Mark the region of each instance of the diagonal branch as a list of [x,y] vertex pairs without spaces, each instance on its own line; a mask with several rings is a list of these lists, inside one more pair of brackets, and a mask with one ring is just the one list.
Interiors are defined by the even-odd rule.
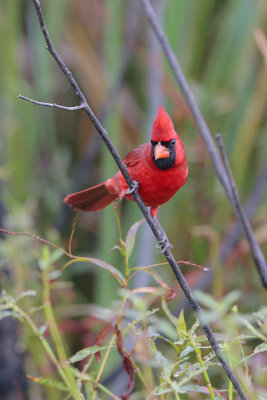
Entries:
[[[166,245],[167,239],[166,235],[161,226],[151,216],[147,208],[144,204],[138,192],[133,192],[132,195],[136,203],[140,209],[159,243],[165,245],[164,254],[172,269],[193,310],[196,312],[202,326],[213,350],[217,356],[229,378],[232,382],[239,395],[241,400],[247,400],[247,397],[240,384],[234,372],[224,357],[220,347],[209,325],[203,322],[203,312],[200,307],[172,254],[170,250]],[[133,182],[126,167],[114,146],[110,140],[106,130],[102,126],[92,111],[87,102],[85,97],[80,88],[65,64],[58,54],[53,45],[46,27],[39,0],[32,0],[36,9],[43,34],[49,51],[59,66],[74,90],[83,107],[84,110],[90,118],[96,129],[103,140],[118,166],[130,188],[133,187]]]
[[[251,218],[253,214],[254,214],[262,199],[262,197],[265,192],[267,185],[267,160],[261,167],[255,184],[252,189],[249,197],[245,205],[244,210],[247,218]],[[236,243],[242,231],[242,227],[239,222],[236,222],[224,240],[221,247],[220,253],[220,257],[223,262],[227,257],[228,257],[229,253]]]
[[[221,135],[217,133],[216,138],[221,155],[222,159],[229,181],[233,195],[234,200],[238,211],[240,221],[241,221],[242,225],[247,237],[251,250],[252,255],[257,268],[259,274],[263,282],[265,281],[267,284],[266,277],[266,263],[258,243],[255,238],[250,224],[246,215],[242,207],[240,199],[236,185],[231,171],[230,166],[226,153]],[[263,269],[262,267],[265,263],[265,268]]]
[[[159,41],[173,71],[174,75],[189,106],[200,134],[204,141],[218,177],[222,185],[238,219],[244,228],[244,231],[250,246],[253,257],[263,285],[267,289],[267,264],[263,254],[259,245],[257,242],[252,229],[248,220],[246,220],[246,225],[244,225],[240,212],[229,181],[227,173],[209,129],[200,110],[192,92],[175,55],[166,35],[163,30],[151,5],[149,0],[141,0],[147,18],[153,30]],[[256,248],[257,257],[254,256]]]

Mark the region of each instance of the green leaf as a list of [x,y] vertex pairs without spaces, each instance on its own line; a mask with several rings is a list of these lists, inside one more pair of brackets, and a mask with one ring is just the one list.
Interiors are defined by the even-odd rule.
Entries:
[[132,321],[132,322],[128,324],[124,330],[123,329],[122,336],[123,336],[127,333],[143,320],[148,318],[149,316],[154,314],[160,310],[158,308],[154,308],[154,309],[143,312],[140,316]]
[[50,256],[51,265],[52,264],[54,263],[63,256],[64,252],[63,254],[62,249],[56,249],[55,252],[54,250]]
[[241,361],[242,362],[248,359],[248,358],[252,357],[257,354],[260,353],[267,351],[267,343],[263,343],[261,344],[256,346],[252,354],[249,355],[243,358]]
[[186,323],[184,317],[184,310],[182,309],[178,318],[177,324],[177,328],[179,335],[181,338],[185,338],[187,336],[186,334],[187,330]]
[[136,236],[138,229],[144,221],[144,218],[142,218],[142,219],[138,221],[130,227],[130,228],[127,234],[125,244],[127,257],[129,258],[131,254],[134,247]]
[[180,354],[180,357],[183,358],[187,356],[189,354],[193,352],[194,352],[194,348],[190,345],[187,345],[182,351]]
[[179,387],[180,393],[187,393],[192,391],[195,392],[203,393],[207,395],[208,391],[207,387],[206,386],[194,385],[184,385]]
[[267,343],[264,343],[257,345],[254,350],[253,353],[254,354],[255,354],[267,351]]
[[18,297],[17,301],[19,301],[25,297],[30,296],[34,297],[37,294],[35,290],[29,290],[24,292]]
[[[221,316],[225,314],[234,304],[240,297],[240,291],[235,290],[225,296],[221,301],[217,301],[209,294],[197,290],[194,292],[197,299],[200,303],[208,308],[219,316]],[[214,318],[214,315],[212,315],[212,318]],[[210,323],[212,320],[211,318]]]
[[72,363],[74,363],[82,360],[87,357],[107,348],[109,346],[105,346],[101,347],[96,345],[94,346],[88,347],[81,350],[76,353],[76,354],[69,358],[69,362]]
[[14,311],[10,310],[1,310],[0,313],[0,320],[1,320],[7,317],[19,318],[19,317]]
[[38,328],[38,330],[41,337],[45,332],[47,329],[47,324],[45,324],[41,326]]
[[119,289],[119,291],[118,291],[121,296],[124,296],[131,300],[133,304],[133,307],[139,312],[146,312],[147,305],[145,301],[144,297],[139,296],[138,294],[135,294],[130,291],[123,289]]
[[173,393],[173,390],[172,389],[167,387],[168,388],[164,387],[156,387],[153,393],[154,393],[154,395],[158,396],[163,395],[169,393]]
[[171,372],[170,363],[167,358],[164,357],[162,353],[158,350],[157,351],[155,357],[155,359],[159,366],[163,370],[162,373],[164,376],[169,377]]
[[4,304],[4,307],[6,307],[7,303],[10,303],[15,304],[16,302],[16,301],[12,296],[5,294],[7,293],[3,290],[1,293],[0,300],[0,304]]
[[39,384],[55,388],[62,391],[69,391],[69,390],[62,382],[46,378],[40,377],[34,377],[30,375],[27,375],[27,378],[34,382],[38,383]]
[[218,307],[218,302],[210,295],[201,291],[197,290],[195,290],[194,293],[198,301],[203,305],[212,310],[217,311]]
[[162,303],[161,301],[162,307],[162,308],[168,318],[172,323],[175,327],[176,329],[178,326],[178,320],[170,311],[167,305],[167,303],[164,297],[162,297]]
[[[89,258],[88,261],[100,267],[105,269],[111,273],[112,273],[112,275],[117,277],[121,280],[120,281],[124,282],[125,279],[121,272],[118,269],[102,260],[95,258]],[[83,259],[82,261],[84,261]]]
[[241,296],[241,292],[237,290],[234,290],[226,295],[223,299],[223,300],[220,304],[220,308],[223,314],[227,312],[235,303],[240,297]]
[[59,278],[62,274],[62,270],[57,270],[59,269],[55,270],[54,270],[50,272],[49,277],[50,280],[55,280]]
[[198,320],[195,321],[195,322],[189,330],[189,336],[192,337],[196,330],[199,326],[200,324]]

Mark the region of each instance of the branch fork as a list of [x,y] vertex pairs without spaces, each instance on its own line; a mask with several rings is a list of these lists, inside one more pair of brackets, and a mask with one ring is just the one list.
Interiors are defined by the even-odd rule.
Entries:
[[18,98],[29,102],[34,104],[38,106],[42,106],[51,107],[62,109],[69,111],[75,111],[86,108],[85,107],[85,104],[83,103],[77,106],[69,107],[71,106],[65,106],[54,103],[50,103],[37,101],[19,94],[18,97]]

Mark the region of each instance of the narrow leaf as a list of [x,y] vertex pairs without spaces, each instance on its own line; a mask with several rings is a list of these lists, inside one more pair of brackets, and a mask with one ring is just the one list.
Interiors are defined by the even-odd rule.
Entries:
[[80,257],[76,257],[65,263],[62,268],[63,270],[70,265],[77,262],[85,262],[94,264],[110,272],[119,283],[122,286],[125,279],[121,272],[118,269],[102,260],[95,258]]
[[154,310],[149,310],[144,312],[137,318],[127,325],[125,329],[123,330],[122,335],[123,337],[127,333],[143,320],[148,318],[149,316],[154,314],[160,310],[157,308],[152,309]]
[[212,310],[217,311],[218,309],[218,302],[210,295],[206,293],[202,292],[198,290],[195,290],[194,293],[198,301],[203,305],[211,309]]
[[91,258],[87,260],[94,264],[99,266],[99,267],[103,268],[112,273],[113,276],[120,279],[121,283],[125,280],[123,275],[122,274],[118,269],[102,260],[95,258]]
[[224,313],[228,311],[240,297],[241,296],[241,292],[237,290],[234,290],[226,295],[223,299],[222,303],[219,305],[221,306]]
[[267,343],[263,343],[259,345],[255,347],[255,348],[252,354],[249,355],[245,357],[241,360],[241,362],[246,360],[251,357],[252,357],[257,354],[263,352],[267,351]]
[[167,294],[165,297],[167,302],[173,299],[176,295],[175,291],[169,287],[169,286],[163,279],[160,274],[157,273],[157,272],[150,268],[146,267],[144,270],[144,268],[140,268],[139,271],[137,271],[130,277],[133,277],[136,273],[142,270],[143,271],[150,274],[154,279],[167,293]]
[[187,336],[186,334],[187,330],[186,323],[184,317],[184,310],[182,309],[179,315],[177,323],[177,328],[179,335],[181,338],[185,338]]
[[19,317],[14,311],[8,310],[4,310],[2,311],[1,309],[0,314],[0,320],[1,320],[7,317],[19,318]]
[[254,350],[253,354],[255,354],[267,351],[267,343],[263,343],[258,345],[257,345]]
[[69,358],[69,362],[71,363],[75,363],[82,360],[87,357],[91,355],[94,355],[102,350],[106,349],[107,347],[108,346],[101,347],[97,345],[93,345],[95,346],[88,347],[81,350],[76,353],[76,354]]
[[168,318],[172,323],[175,327],[176,329],[178,325],[178,319],[172,314],[168,308],[167,303],[164,297],[162,299],[161,305],[162,303],[162,308]]
[[134,247],[136,236],[138,229],[144,221],[144,218],[142,218],[142,219],[138,221],[130,227],[130,228],[127,234],[125,244],[127,257],[129,258],[131,254]]
[[46,378],[40,377],[36,377],[29,375],[27,375],[27,378],[32,381],[39,384],[55,388],[62,391],[69,391],[69,390],[62,382]]
[[25,297],[30,296],[34,297],[37,294],[35,290],[29,290],[24,292],[18,297],[17,301],[19,301]]

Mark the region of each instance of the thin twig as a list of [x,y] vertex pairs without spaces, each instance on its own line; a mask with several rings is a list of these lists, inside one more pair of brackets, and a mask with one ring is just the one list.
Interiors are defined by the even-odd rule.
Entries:
[[[84,109],[102,138],[122,173],[129,187],[132,187],[133,182],[126,167],[114,146],[113,145],[106,131],[102,126],[92,111],[87,102],[83,93],[65,64],[56,51],[53,45],[47,30],[41,8],[39,0],[32,0],[36,9],[43,34],[47,44],[49,51],[61,69],[74,90],[82,105],[84,103]],[[169,248],[164,249],[165,256],[171,267],[179,283],[194,311],[196,312],[212,348],[217,356],[229,378],[232,382],[242,400],[247,400],[247,397],[242,388],[234,372],[222,354],[221,349],[209,325],[202,321],[203,312],[200,307],[183,275],[172,254]],[[155,236],[159,243],[166,242],[167,238],[165,233],[159,223],[155,222],[154,218],[152,218],[147,208],[144,204],[138,192],[133,192],[132,195],[136,203],[142,212]]]
[[246,233],[247,238],[249,243],[252,255],[259,274],[264,285],[267,289],[267,275],[266,271],[267,265],[258,243],[255,238],[250,224],[248,219],[242,207],[240,199],[236,185],[231,171],[229,162],[226,153],[221,135],[217,133],[216,138],[221,155],[222,159],[229,181],[233,195],[234,200],[239,214],[239,218]]
[[[158,20],[149,0],[140,0],[143,4],[144,10],[148,20],[161,45],[166,57],[168,60],[173,71],[174,75],[189,106],[200,134],[204,141],[218,177],[232,205],[236,215],[240,222],[244,226],[239,212],[227,174],[212,136],[186,79],[166,35],[165,34]],[[257,259],[254,258],[256,266],[262,281],[262,285],[267,289],[267,264],[259,245],[257,244]],[[250,244],[251,238],[253,236],[253,244],[257,243],[252,230],[251,227],[249,230],[245,229],[245,233]],[[250,236],[247,235],[250,230]]]
[[38,106],[44,106],[57,108],[62,109],[69,111],[74,111],[79,110],[84,108],[84,104],[80,104],[82,105],[72,107],[59,105],[55,103],[50,103],[37,101],[19,94],[18,97],[19,98],[26,101],[30,102]]
[[[247,218],[251,218],[259,206],[262,200],[262,198],[266,190],[267,186],[267,162],[265,162],[261,168],[259,172],[255,183],[252,189],[249,197],[247,200],[244,208]],[[240,222],[236,222],[232,228],[228,233],[221,246],[220,253],[220,257],[223,262],[226,260],[230,252],[237,242],[242,231],[243,231],[242,226]]]

